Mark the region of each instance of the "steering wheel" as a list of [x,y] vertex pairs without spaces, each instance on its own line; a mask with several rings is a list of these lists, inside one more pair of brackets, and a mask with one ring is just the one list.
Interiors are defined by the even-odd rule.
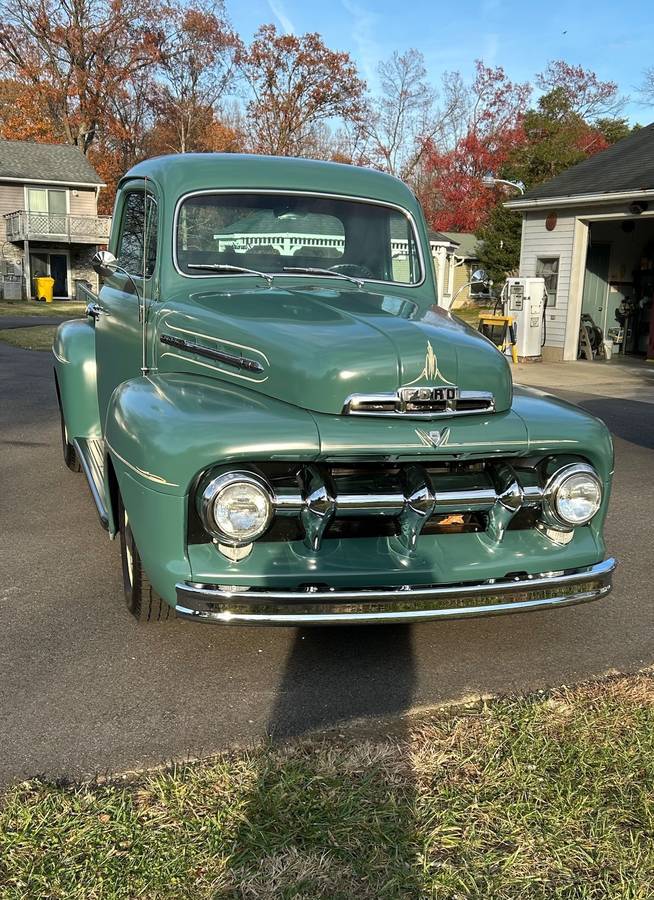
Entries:
[[350,275],[354,277],[360,276],[374,279],[375,277],[371,270],[362,265],[354,264],[339,264],[329,267],[330,271],[339,272],[345,275]]

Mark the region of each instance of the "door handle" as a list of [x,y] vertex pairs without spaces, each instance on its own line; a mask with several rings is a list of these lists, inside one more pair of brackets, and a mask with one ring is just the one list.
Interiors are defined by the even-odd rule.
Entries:
[[87,305],[86,310],[86,315],[92,318],[96,321],[102,316],[100,315],[107,314],[107,310],[99,304],[95,302],[92,302]]

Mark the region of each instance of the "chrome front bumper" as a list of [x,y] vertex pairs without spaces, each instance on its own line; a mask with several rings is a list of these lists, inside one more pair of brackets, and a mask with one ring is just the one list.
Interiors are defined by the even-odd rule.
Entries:
[[212,585],[185,582],[177,584],[177,616],[193,620],[220,624],[303,625],[338,625],[413,622],[512,613],[566,606],[598,599],[610,593],[616,560],[608,559],[595,565],[562,574],[544,574],[512,580],[456,585],[408,586],[353,590],[253,590],[231,592]]

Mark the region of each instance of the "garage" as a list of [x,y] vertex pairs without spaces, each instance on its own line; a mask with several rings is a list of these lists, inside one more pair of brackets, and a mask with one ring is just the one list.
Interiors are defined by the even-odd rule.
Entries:
[[654,361],[654,124],[638,130],[606,150],[582,162],[505,205],[523,214],[520,266],[520,275],[544,277],[547,292],[546,331],[543,358],[549,361],[619,358]]

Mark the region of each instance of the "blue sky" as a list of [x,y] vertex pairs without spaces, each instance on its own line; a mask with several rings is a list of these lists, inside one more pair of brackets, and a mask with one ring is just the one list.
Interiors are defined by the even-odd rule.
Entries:
[[[534,2],[510,0],[461,0],[457,3],[419,0],[401,2],[386,0],[330,0],[326,4],[302,0],[226,0],[230,18],[244,39],[249,40],[260,23],[273,22],[281,29],[298,32],[319,31],[331,48],[350,51],[365,79],[374,87],[376,63],[396,50],[416,47],[423,52],[429,72],[436,82],[441,72],[458,68],[465,76],[471,73],[475,58],[481,57],[488,65],[502,65],[513,80],[529,80],[551,60],[558,58],[593,69],[603,79],[616,81],[623,93],[634,95],[646,66],[654,65],[652,37],[654,30],[654,6],[645,0],[618,3],[599,0],[592,2]],[[626,111],[631,121],[646,124],[654,120],[654,107],[646,108],[634,96]]]

